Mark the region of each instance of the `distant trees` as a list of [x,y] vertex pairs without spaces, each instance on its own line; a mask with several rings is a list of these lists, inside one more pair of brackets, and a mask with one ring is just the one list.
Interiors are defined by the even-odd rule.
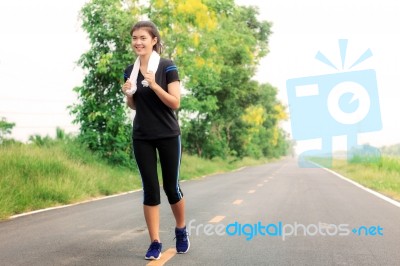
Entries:
[[0,121],[0,145],[4,141],[7,135],[11,134],[13,127],[14,129],[15,123],[9,122],[8,122],[5,117],[2,117]]
[[398,144],[397,144],[389,146],[385,146],[381,148],[381,153],[384,155],[395,156],[399,157],[400,155],[400,143]]

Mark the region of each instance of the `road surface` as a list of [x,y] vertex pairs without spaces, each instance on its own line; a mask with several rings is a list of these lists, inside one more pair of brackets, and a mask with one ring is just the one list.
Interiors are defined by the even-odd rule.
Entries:
[[[186,254],[174,254],[174,222],[166,197],[162,197],[161,214],[161,240],[163,244],[163,259],[152,265],[400,265],[400,208],[371,194],[323,169],[313,168],[298,168],[295,160],[288,159],[254,167],[248,167],[229,173],[210,176],[196,180],[181,183],[187,206],[187,224],[190,228],[191,250]],[[142,191],[124,195],[25,216],[0,222],[0,265],[83,265],[87,266],[114,265],[146,265],[150,262],[143,259],[149,244],[148,234],[142,212]]]

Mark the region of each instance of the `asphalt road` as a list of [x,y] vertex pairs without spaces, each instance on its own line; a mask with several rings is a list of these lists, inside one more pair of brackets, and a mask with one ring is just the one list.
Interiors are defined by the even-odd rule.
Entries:
[[[186,254],[174,254],[174,221],[165,195],[161,208],[161,237],[164,253],[161,261],[149,265],[236,265],[400,265],[400,208],[353,185],[322,169],[298,168],[295,161],[290,159],[255,167],[249,167],[233,172],[181,183],[187,206],[187,221],[191,235],[191,250]],[[134,193],[50,211],[20,217],[0,223],[0,265],[86,265],[145,265],[150,262],[143,260],[149,241],[141,206],[142,191]]]

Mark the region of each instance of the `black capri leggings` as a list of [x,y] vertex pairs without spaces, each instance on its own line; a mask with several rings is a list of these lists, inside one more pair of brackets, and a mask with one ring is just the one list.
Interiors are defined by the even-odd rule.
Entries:
[[155,206],[161,204],[160,195],[160,188],[157,171],[157,150],[159,156],[162,172],[163,188],[168,198],[169,204],[174,204],[178,202],[182,199],[183,195],[179,185],[179,173],[181,158],[181,145],[180,136],[175,137],[151,140],[133,140],[133,148],[134,154],[142,180],[144,198],[143,203],[144,205]]

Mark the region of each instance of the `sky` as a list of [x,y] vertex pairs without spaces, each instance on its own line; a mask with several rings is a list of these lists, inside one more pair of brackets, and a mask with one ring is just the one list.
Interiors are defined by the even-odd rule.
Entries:
[[[376,73],[376,77],[382,126],[382,130],[358,134],[357,139],[360,144],[367,143],[378,147],[400,143],[400,126],[398,122],[400,95],[399,81],[400,65],[400,35],[397,27],[400,23],[400,2],[396,0],[301,0],[262,0],[235,0],[238,5],[253,5],[258,7],[260,12],[259,19],[272,22],[272,34],[269,40],[269,54],[261,60],[255,79],[263,83],[270,83],[278,89],[278,98],[285,106],[289,105],[285,82],[289,79],[339,73],[349,71],[348,64],[354,61],[369,48],[373,55],[352,70],[362,70],[373,69]],[[78,13],[86,0],[53,1],[49,0],[1,0],[0,8],[0,117],[6,117],[7,121],[16,123],[11,137],[24,141],[31,135],[36,134],[54,136],[56,126],[62,127],[66,132],[78,132],[78,126],[72,124],[67,106],[76,102],[76,96],[72,89],[82,84],[83,72],[76,64],[79,56],[89,48],[85,35],[80,28]],[[348,39],[346,63],[342,70],[338,39]],[[298,152],[318,144],[318,140],[298,141]],[[338,69],[330,67],[314,58],[318,51],[325,55]],[[333,141],[335,149],[341,149],[346,141],[346,136],[334,136]],[[282,123],[282,127],[291,134],[291,120]]]
[[80,28],[80,24],[78,20],[78,13],[85,1],[81,0],[58,1],[44,0],[16,0],[0,0],[0,117],[6,117],[7,121],[17,123],[12,133],[12,137],[19,140],[26,141],[30,135],[37,134],[55,136],[56,127],[61,127],[67,132],[77,132],[79,127],[71,123],[73,119],[66,107],[76,102],[76,95],[71,89],[82,84],[83,72],[75,63],[83,52],[89,48],[84,32]]
[[[381,130],[365,133],[361,133],[357,135],[358,144],[368,144],[378,147],[400,143],[400,124],[398,120],[400,108],[400,82],[399,78],[400,68],[400,36],[397,25],[400,25],[400,2],[395,0],[384,0],[380,1],[370,0],[288,0],[278,1],[236,0],[237,4],[258,6],[260,13],[260,19],[269,21],[273,23],[269,45],[270,53],[261,62],[255,79],[264,83],[269,83],[278,88],[279,99],[288,107],[289,103],[285,82],[289,79],[347,72],[350,64],[368,49],[372,50],[372,56],[350,70],[364,70],[371,69],[375,70],[382,126]],[[321,139],[297,141],[297,153],[313,148],[321,148]],[[341,66],[341,60],[338,39],[348,39],[346,63],[343,70]],[[341,135],[332,137],[333,150],[339,150],[346,149],[347,136]],[[325,55],[334,65],[338,66],[338,71],[315,59],[318,50]],[[287,132],[292,133],[290,120],[281,125]]]

